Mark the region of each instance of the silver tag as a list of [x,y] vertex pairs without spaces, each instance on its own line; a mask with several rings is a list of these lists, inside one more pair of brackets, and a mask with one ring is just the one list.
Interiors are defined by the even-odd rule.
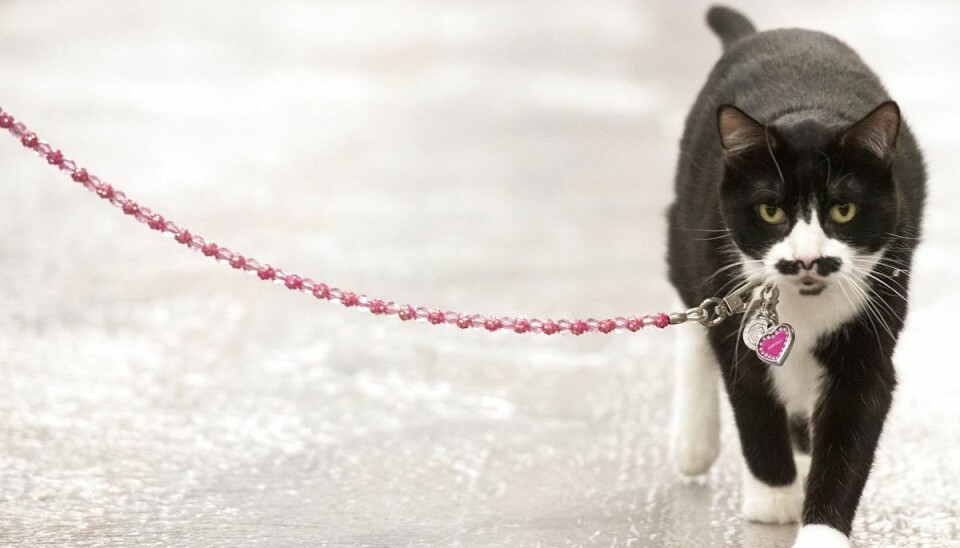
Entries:
[[755,352],[757,351],[759,340],[765,335],[769,328],[773,326],[773,322],[761,317],[757,317],[746,322],[742,332],[742,339],[745,345],[751,350]]

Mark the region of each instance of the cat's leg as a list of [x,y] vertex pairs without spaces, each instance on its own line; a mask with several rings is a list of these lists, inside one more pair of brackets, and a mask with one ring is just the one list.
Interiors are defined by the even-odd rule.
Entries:
[[887,360],[864,364],[856,355],[866,353],[860,348],[856,353],[840,352],[833,355],[842,362],[832,367],[828,385],[813,415],[812,460],[803,511],[802,526],[794,547],[799,548],[846,548],[854,517],[866,480],[870,471],[885,418],[892,401],[892,393],[895,382],[892,367]]
[[809,455],[810,451],[810,444],[809,421],[805,416],[790,416],[790,429],[791,437],[795,451],[801,454]]
[[790,431],[794,449],[794,458],[797,470],[799,485],[804,485],[808,476],[811,463],[810,447],[809,421],[806,417],[798,416],[790,416]]
[[675,379],[671,444],[671,453],[677,469],[685,475],[698,475],[707,472],[718,456],[720,447],[719,390],[719,366],[704,329],[697,325],[686,325],[677,330],[677,345],[675,351]]
[[723,362],[723,379],[734,414],[744,459],[741,508],[743,516],[750,521],[781,524],[799,521],[803,494],[793,455],[786,409],[776,398],[767,375],[767,367],[755,355],[739,353],[735,347],[739,342],[738,332],[725,334],[717,332],[714,341],[714,346]]

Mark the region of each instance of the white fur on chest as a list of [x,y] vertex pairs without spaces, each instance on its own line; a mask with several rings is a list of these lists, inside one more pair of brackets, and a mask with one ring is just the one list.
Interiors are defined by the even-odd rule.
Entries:
[[790,415],[810,416],[820,396],[823,386],[825,369],[814,353],[817,342],[822,336],[836,330],[859,312],[855,304],[836,294],[836,288],[831,288],[817,296],[803,296],[789,290],[782,292],[778,309],[779,321],[793,325],[795,333],[795,343],[784,365],[770,367],[769,373],[778,397]]

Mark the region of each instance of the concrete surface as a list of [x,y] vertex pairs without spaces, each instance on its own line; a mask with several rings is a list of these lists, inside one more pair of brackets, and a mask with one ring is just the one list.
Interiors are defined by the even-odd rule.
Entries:
[[[739,453],[727,414],[722,457],[703,482],[681,482],[666,456],[673,332],[553,339],[441,329],[360,315],[256,282],[182,249],[101,204],[4,136],[0,155],[0,544],[94,546],[788,546],[794,528],[746,524],[737,516]],[[720,49],[703,24],[703,2],[560,1],[126,2],[0,0],[0,103],[56,145],[146,205],[225,245],[340,286],[404,301],[486,313],[544,315],[614,315],[667,309],[674,301],[664,275],[664,220],[682,119]],[[957,357],[927,349],[956,335],[958,230],[960,11],[954,2],[793,3],[739,2],[761,27],[798,26],[827,30],[850,42],[881,73],[928,152],[932,195],[923,246],[914,266],[913,309],[897,356],[902,382],[852,536],[858,546],[940,546],[960,544],[960,444]]]

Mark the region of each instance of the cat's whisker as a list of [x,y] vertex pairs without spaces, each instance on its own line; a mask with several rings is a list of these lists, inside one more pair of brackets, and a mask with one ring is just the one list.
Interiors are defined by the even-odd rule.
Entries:
[[849,259],[853,262],[856,262],[866,264],[880,264],[884,263],[891,264],[906,264],[905,260],[884,255],[876,259],[872,258],[864,257],[852,257]]
[[855,258],[849,261],[849,264],[855,266],[872,271],[874,271],[879,275],[889,276],[879,271],[879,267],[885,267],[891,269],[895,272],[905,273],[909,273],[909,270],[906,264],[895,260],[887,260],[883,258],[875,261],[871,260],[859,259],[859,260]]
[[820,150],[816,150],[818,154],[825,158],[827,165],[827,172],[825,184],[829,184],[831,177],[831,161],[829,155]]
[[890,313],[893,319],[899,320],[901,326],[905,321],[903,317],[888,301],[884,299],[877,293],[875,289],[869,286],[865,282],[861,282],[862,287],[870,293],[872,297],[871,300],[877,307],[881,306]]
[[[762,263],[762,260],[748,260],[746,261],[739,261],[724,266],[720,268],[702,282],[700,286],[704,286],[717,276],[729,270],[737,267],[741,267],[752,264]],[[729,281],[719,288],[721,292],[733,282]],[[733,281],[737,281],[737,277],[733,277]]]
[[764,135],[766,147],[769,154],[776,168],[779,175],[780,179],[784,186],[787,184],[783,174],[783,172],[777,160],[772,147],[769,130],[768,126],[764,126]]
[[730,237],[727,233],[723,235],[705,238],[694,238],[691,240],[698,241],[706,241],[719,240],[726,239]]
[[[878,283],[882,285],[902,300],[907,301],[907,296],[899,290],[901,290],[905,292],[906,288],[897,283],[900,289],[898,290],[888,283],[879,275],[873,271],[865,269],[861,267],[856,267],[851,265],[850,270]],[[896,282],[891,279],[891,282],[896,283]]]
[[[891,297],[895,297],[905,302],[908,300],[904,293],[906,290],[901,285],[899,290],[882,279],[871,273],[860,273],[865,282],[868,281],[873,282],[882,287],[878,288],[870,288],[875,289],[883,290],[884,293],[890,292]],[[880,291],[874,291],[879,295]]]
[[908,266],[907,261],[898,258],[890,257],[885,255],[876,259],[861,257],[854,257],[850,258],[851,261],[859,264],[878,264],[876,265],[884,264],[888,266],[903,267]]
[[[875,282],[891,292],[894,295],[904,301],[907,301],[907,296],[905,295],[906,289],[903,285],[888,277],[887,277],[891,282],[886,281],[883,276],[878,275],[873,272],[863,272],[854,270],[854,272],[858,272],[865,278]],[[896,287],[890,284],[896,284]]]
[[[846,275],[847,279],[852,282],[851,287],[862,296],[864,303],[873,314],[889,335],[892,340],[897,340],[891,327],[884,317],[877,305],[877,301],[860,285],[863,282],[851,276]],[[881,300],[880,302],[889,307],[889,305]]]
[[882,235],[889,237],[901,240],[914,241],[918,241],[922,238],[910,236],[906,236],[887,232]]
[[[870,323],[876,336],[878,347],[882,349],[882,342],[879,335],[880,330],[870,311],[868,309],[865,315],[860,318],[865,317]],[[850,304],[853,308],[857,308],[844,287],[842,282],[846,281],[850,282],[853,288],[853,282],[845,275],[841,275],[841,282],[839,286]]]

